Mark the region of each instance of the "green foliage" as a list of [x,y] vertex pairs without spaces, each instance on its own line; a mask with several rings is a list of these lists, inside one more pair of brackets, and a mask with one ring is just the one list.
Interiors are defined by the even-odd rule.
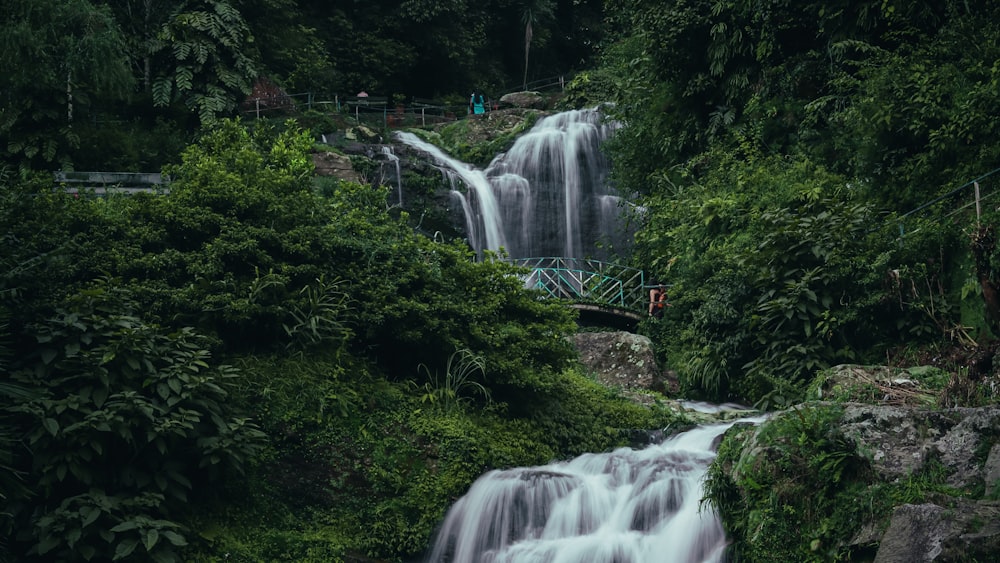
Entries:
[[227,385],[237,374],[232,368],[211,365],[205,341],[188,328],[168,333],[135,317],[134,304],[127,293],[97,286],[70,299],[51,319],[30,328],[37,344],[12,367],[12,380],[33,393],[15,400],[6,410],[31,453],[16,459],[36,496],[16,499],[7,505],[21,529],[16,539],[40,557],[57,557],[61,560],[123,559],[140,546],[147,557],[160,561],[178,561],[174,548],[185,544],[184,529],[174,520],[186,508],[190,494],[205,495],[214,481],[250,466],[259,451],[263,434],[246,418],[234,414],[226,407]]
[[[421,402],[428,403],[447,412],[466,402],[472,400],[466,394],[477,394],[483,397],[488,404],[490,400],[490,393],[481,383],[469,378],[475,374],[484,375],[486,371],[486,366],[483,358],[475,355],[466,348],[455,352],[449,357],[446,365],[444,375],[440,376],[437,372],[432,373],[423,363],[419,366],[427,380],[419,389]],[[417,383],[411,382],[415,387]]]
[[466,245],[458,242],[437,242],[412,231],[406,214],[394,219],[385,212],[385,191],[342,183],[325,204],[337,218],[328,229],[324,243],[331,249],[330,266],[346,279],[352,280],[351,295],[355,303],[364,304],[354,317],[355,345],[378,355],[380,366],[399,379],[413,379],[422,363],[431,374],[440,371],[454,350],[463,348],[484,359],[489,390],[495,400],[503,402],[526,390],[544,387],[553,370],[559,370],[569,363],[575,352],[563,336],[574,330],[573,314],[557,303],[546,302],[524,287],[514,266],[495,258],[478,262]]
[[[882,315],[889,305],[884,286],[884,270],[895,251],[886,230],[873,223],[873,209],[857,201],[843,186],[845,180],[805,158],[760,157],[749,145],[742,156],[730,156],[714,151],[704,156],[713,165],[705,174],[698,174],[699,161],[693,162],[646,199],[647,224],[636,236],[636,262],[648,264],[653,277],[671,282],[672,307],[667,311],[667,326],[657,332],[687,390],[719,400],[731,396],[755,402],[768,397],[768,402],[780,406],[801,394],[802,386],[818,368],[854,359],[856,351],[893,337],[895,329]],[[856,335],[865,334],[863,343]]]
[[486,168],[496,155],[507,151],[513,144],[517,137],[534,126],[540,115],[533,111],[527,111],[521,116],[521,120],[513,126],[497,133],[488,131],[489,126],[474,119],[459,120],[447,125],[432,133],[417,131],[422,138],[439,146],[447,153],[458,160]]
[[115,246],[137,245],[127,251],[136,257],[111,270],[144,286],[148,309],[164,318],[180,319],[222,339],[227,347],[311,346],[321,342],[340,343],[351,333],[345,321],[351,298],[329,266],[329,248],[321,248],[330,210],[322,209],[311,188],[312,165],[307,156],[311,141],[305,133],[291,126],[279,133],[265,127],[250,131],[237,121],[224,121],[184,152],[182,164],[167,169],[174,179],[169,196],[129,200],[125,210],[126,229],[133,235]]
[[557,102],[557,108],[568,110],[600,106],[615,98],[619,87],[618,76],[611,70],[607,68],[601,68],[588,71],[584,71],[577,74],[567,84],[563,95]]
[[[277,439],[266,464],[250,480],[239,511],[222,509],[204,515],[199,527],[209,531],[198,553],[230,553],[232,558],[242,561],[300,558],[305,561],[319,560],[320,554],[360,553],[379,560],[410,559],[422,552],[448,507],[467,491],[472,482],[489,469],[539,464],[589,451],[602,451],[625,444],[631,429],[661,428],[677,422],[677,415],[665,409],[638,406],[577,373],[553,374],[555,382],[545,396],[521,395],[528,405],[506,405],[494,401],[484,408],[438,408],[438,404],[425,402],[410,384],[390,383],[362,365],[344,364],[327,354],[318,356],[255,358],[242,366],[248,380],[234,401],[258,406],[263,427]],[[465,353],[453,356],[453,371]]]
[[122,32],[112,17],[108,6],[86,0],[58,1],[11,0],[4,5],[5,18],[0,24],[0,88],[6,93],[0,120],[0,157],[27,172],[34,167],[73,169],[69,153],[79,145],[80,139],[72,124],[102,97],[121,99],[131,86],[132,80],[124,61]]
[[177,164],[184,149],[190,141],[191,135],[184,130],[179,122],[162,117],[158,117],[148,120],[138,120],[127,123],[118,123],[114,128],[104,124],[76,123],[73,130],[80,140],[79,145],[70,153],[75,170],[160,171],[164,166]]
[[91,492],[64,499],[56,509],[38,518],[36,523],[39,540],[30,553],[40,558],[57,557],[64,561],[103,559],[110,557],[111,561],[126,560],[133,556],[158,562],[181,561],[175,548],[186,546],[187,542],[180,525],[168,520],[153,518],[147,515],[158,513],[164,500],[163,494],[143,493],[133,497],[122,495],[110,496],[95,488]]
[[348,306],[349,295],[341,288],[343,281],[327,282],[321,278],[316,280],[316,284],[303,287],[300,291],[303,295],[304,301],[301,305],[293,303],[287,312],[292,322],[282,325],[289,339],[288,348],[305,348],[325,343],[340,343],[352,333],[343,318]]
[[573,370],[568,370],[555,378],[553,386],[545,391],[523,396],[519,404],[513,404],[509,406],[512,413],[520,413],[541,429],[544,442],[564,456],[601,451],[628,444],[628,430],[663,428],[679,422],[677,413],[655,404],[650,407],[640,406],[622,397],[616,392]]
[[805,395],[808,399],[816,400],[865,403],[879,405],[890,403],[934,407],[943,406],[940,400],[942,393],[952,378],[952,374],[940,368],[931,366],[915,366],[907,369],[869,366],[845,366],[822,371],[813,379]]
[[[635,261],[671,283],[674,304],[661,340],[687,391],[710,397],[735,397],[781,405],[795,399],[814,370],[833,363],[879,357],[880,349],[904,340],[967,342],[984,332],[982,317],[968,311],[981,295],[960,267],[963,246],[956,227],[968,218],[941,220],[965,203],[951,199],[891,226],[894,212],[907,211],[955,185],[987,173],[999,149],[988,112],[996,93],[996,28],[984,23],[997,14],[995,5],[938,6],[931,3],[768,4],[689,2],[652,3],[612,2],[612,19],[622,31],[605,51],[601,74],[620,77],[611,113],[626,125],[609,145],[615,182],[625,193],[642,194],[646,220],[638,233]],[[900,239],[891,227],[906,230]]]
[[718,508],[727,529],[734,539],[734,555],[738,560],[761,561],[848,561],[850,556],[841,546],[858,531],[858,526],[872,515],[866,505],[857,501],[870,479],[867,461],[857,451],[855,444],[836,429],[835,423],[842,413],[838,408],[826,406],[805,406],[783,413],[764,423],[758,429],[743,427],[726,433],[706,483],[707,498]]
[[495,405],[485,410],[429,408],[407,385],[389,383],[358,366],[341,371],[342,365],[329,355],[314,357],[259,359],[244,366],[251,380],[235,400],[259,405],[263,426],[279,438],[267,464],[246,484],[253,492],[243,497],[248,503],[238,512],[207,513],[202,526],[213,531],[205,538],[213,553],[229,552],[238,560],[270,560],[288,557],[317,561],[320,553],[358,552],[388,560],[420,554],[447,508],[488,468],[544,463],[557,455],[542,442],[539,429],[526,421],[511,420]]
[[165,106],[181,100],[188,108],[196,112],[203,126],[212,126],[220,116],[230,113],[237,105],[236,96],[250,93],[252,80],[256,75],[255,64],[245,51],[245,46],[253,40],[243,16],[238,9],[225,0],[199,0],[181,4],[164,25],[150,48],[161,61],[161,73],[152,84],[152,99],[157,106]]
[[853,140],[838,138],[840,152],[850,147],[850,153],[844,152],[853,174],[878,179],[867,196],[892,209],[904,211],[923,203],[949,185],[954,185],[987,172],[983,163],[994,161],[997,150],[995,122],[987,116],[997,101],[1000,70],[995,63],[1000,54],[996,30],[985,24],[997,16],[997,6],[985,2],[968,11],[951,7],[942,11],[938,24],[905,33],[886,35],[907,48],[879,48],[857,54],[848,74],[833,85],[839,98],[852,100],[829,115],[838,135],[850,135]]
[[755,285],[761,290],[750,325],[761,347],[757,355],[746,367],[748,378],[772,379],[785,384],[800,384],[808,380],[815,371],[834,363],[853,360],[856,341],[851,338],[859,325],[865,326],[864,307],[872,303],[871,296],[858,291],[857,258],[872,251],[866,240],[871,223],[871,209],[865,206],[830,200],[807,201],[795,211],[784,209],[762,214],[765,234],[755,254],[746,258],[756,271]]

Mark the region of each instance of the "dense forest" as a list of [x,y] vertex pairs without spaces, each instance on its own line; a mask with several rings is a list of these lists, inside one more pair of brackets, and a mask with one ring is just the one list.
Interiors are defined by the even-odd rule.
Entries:
[[[1000,332],[1000,259],[996,247],[995,173],[1000,166],[1000,6],[987,0],[946,3],[908,0],[762,1],[529,0],[323,2],[304,0],[0,0],[0,223],[0,561],[402,561],[420,556],[447,507],[487,469],[540,463],[625,444],[630,430],[686,424],[659,401],[640,407],[588,377],[566,337],[577,329],[572,312],[523,288],[515,268],[500,260],[479,260],[463,242],[428,239],[405,211],[386,209],[387,187],[317,178],[310,157],[316,143],[309,122],[337,123],[338,115],[308,114],[286,121],[240,119],[241,106],[256,85],[270,84],[287,92],[465,100],[472,89],[501,92],[556,74],[572,77],[554,108],[600,107],[623,126],[608,145],[615,187],[642,206],[631,262],[671,285],[667,317],[641,323],[687,397],[781,408],[800,402],[817,371],[840,363],[914,364],[958,351],[983,361],[941,364],[966,391],[955,405],[995,404],[994,335]],[[53,187],[53,171],[164,171],[171,179],[169,194],[79,198]]]

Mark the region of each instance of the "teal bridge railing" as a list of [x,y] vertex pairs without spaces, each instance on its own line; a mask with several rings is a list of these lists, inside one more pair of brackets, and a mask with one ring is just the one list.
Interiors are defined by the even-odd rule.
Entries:
[[513,263],[528,270],[524,277],[526,286],[540,290],[549,297],[576,302],[589,303],[621,309],[634,313],[644,312],[648,306],[648,288],[643,270],[603,261],[588,259],[560,257],[514,258]]

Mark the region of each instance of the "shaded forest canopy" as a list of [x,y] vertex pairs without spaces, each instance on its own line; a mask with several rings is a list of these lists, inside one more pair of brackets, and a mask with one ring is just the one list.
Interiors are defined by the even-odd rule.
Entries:
[[[803,400],[818,371],[843,363],[938,364],[950,378],[948,406],[996,403],[995,336],[1000,329],[1000,256],[996,248],[997,207],[946,199],[904,219],[902,214],[974,180],[986,199],[996,192],[1000,159],[1000,6],[990,1],[843,0],[828,2],[670,0],[541,0],[325,2],[306,0],[4,0],[0,34],[0,375],[0,560],[62,560],[251,561],[407,560],[422,554],[446,507],[487,469],[540,463],[626,444],[631,429],[679,427],[688,422],[656,399],[641,408],[588,377],[566,337],[576,330],[573,312],[522,287],[515,268],[499,260],[478,261],[462,241],[435,241],[419,233],[406,210],[387,208],[387,187],[317,179],[310,157],[316,142],[308,123],[340,124],[345,116],[307,112],[290,122],[234,119],[252,86],[263,78],[285,91],[467,99],[470,90],[500,91],[555,74],[572,76],[556,108],[602,107],[624,125],[608,145],[614,185],[642,208],[631,263],[673,286],[666,318],[641,323],[687,397],[782,408]],[[52,188],[52,172],[72,169],[160,171],[172,177],[170,194],[77,199]],[[460,124],[440,131],[454,147],[462,144]]]

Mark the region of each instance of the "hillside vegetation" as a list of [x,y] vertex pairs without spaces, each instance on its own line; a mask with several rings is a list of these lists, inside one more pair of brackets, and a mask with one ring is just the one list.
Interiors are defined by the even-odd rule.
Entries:
[[[577,329],[571,312],[524,289],[513,268],[499,260],[477,261],[464,243],[425,238],[405,211],[387,209],[385,186],[317,180],[310,159],[315,134],[302,125],[343,123],[346,115],[307,111],[291,122],[240,121],[240,105],[261,77],[288,91],[352,92],[366,88],[400,98],[436,95],[464,100],[471,83],[496,89],[564,69],[575,71],[560,107],[604,106],[624,126],[609,145],[616,186],[644,209],[631,261],[672,286],[667,318],[642,323],[689,398],[745,401],[768,409],[796,404],[819,371],[842,363],[940,364],[949,380],[949,406],[995,404],[994,340],[1000,319],[996,205],[962,207],[975,191],[992,195],[999,165],[1000,7],[986,0],[952,3],[881,0],[826,2],[644,1],[487,3],[367,2],[351,10],[303,0],[119,2],[13,0],[1,24],[0,211],[0,558],[12,561],[268,561],[406,560],[420,555],[448,505],[489,468],[534,464],[625,444],[630,430],[685,424],[664,406],[638,407],[583,374],[566,336]],[[113,197],[73,196],[51,185],[56,169],[152,170],[160,168],[172,178],[168,193]],[[452,150],[485,159],[484,150],[458,140],[460,126],[439,133]],[[915,214],[907,212],[967,184],[968,188]]]

